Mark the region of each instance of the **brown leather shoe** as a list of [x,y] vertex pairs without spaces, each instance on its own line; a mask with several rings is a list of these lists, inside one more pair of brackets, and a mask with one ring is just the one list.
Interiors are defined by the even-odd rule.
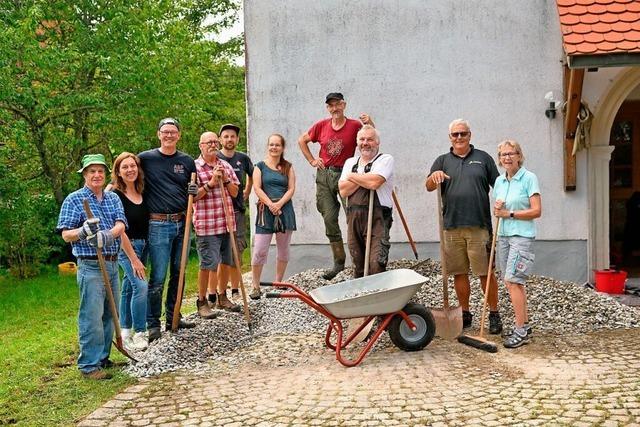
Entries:
[[201,318],[206,319],[214,319],[217,317],[217,313],[211,310],[208,303],[209,302],[205,299],[200,300],[199,298],[196,302],[198,314]]
[[217,308],[220,309],[226,310],[232,312],[240,312],[241,308],[238,304],[234,304],[233,302],[229,300],[226,294],[218,294]]
[[107,380],[112,378],[112,375],[104,370],[100,368],[89,372],[83,372],[82,374],[84,378],[95,380]]

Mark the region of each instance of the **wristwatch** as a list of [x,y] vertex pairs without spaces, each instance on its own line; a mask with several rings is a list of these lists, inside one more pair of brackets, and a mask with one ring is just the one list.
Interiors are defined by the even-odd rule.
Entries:
[[511,219],[512,218],[516,218],[514,216],[514,212],[515,211],[511,210],[509,215]]

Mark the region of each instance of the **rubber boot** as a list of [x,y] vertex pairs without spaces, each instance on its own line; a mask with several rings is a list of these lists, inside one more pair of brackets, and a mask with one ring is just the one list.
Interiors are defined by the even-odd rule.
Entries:
[[345,265],[346,255],[344,249],[343,241],[339,241],[337,242],[332,242],[330,243],[333,256],[334,264],[333,268],[322,275],[325,280],[331,280],[340,272],[344,270]]

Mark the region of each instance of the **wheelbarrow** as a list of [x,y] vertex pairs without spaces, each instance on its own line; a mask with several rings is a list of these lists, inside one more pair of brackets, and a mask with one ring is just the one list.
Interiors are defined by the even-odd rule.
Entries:
[[[335,351],[337,360],[346,367],[357,366],[366,356],[385,330],[387,330],[391,340],[395,346],[405,351],[420,351],[432,341],[435,331],[435,322],[431,313],[423,304],[407,303],[427,279],[411,269],[397,269],[334,284],[315,289],[307,293],[294,284],[281,282],[261,282],[261,286],[267,286],[289,290],[284,292],[267,292],[266,298],[294,298],[300,300],[329,319],[329,323],[325,337],[326,346]],[[379,317],[379,321],[376,328],[372,330],[366,344],[354,360],[343,357],[342,352],[367,325]],[[365,318],[364,322],[348,336],[344,337],[345,327],[341,321],[353,318]],[[334,331],[337,337],[335,343],[331,341]]]

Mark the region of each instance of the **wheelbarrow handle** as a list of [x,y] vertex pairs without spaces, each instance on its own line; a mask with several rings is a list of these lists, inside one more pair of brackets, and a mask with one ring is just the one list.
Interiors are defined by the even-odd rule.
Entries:
[[283,288],[290,287],[290,285],[285,283],[279,282],[260,282],[260,286],[269,287],[276,287]]
[[280,298],[282,294],[278,292],[267,292],[265,295],[266,298]]

